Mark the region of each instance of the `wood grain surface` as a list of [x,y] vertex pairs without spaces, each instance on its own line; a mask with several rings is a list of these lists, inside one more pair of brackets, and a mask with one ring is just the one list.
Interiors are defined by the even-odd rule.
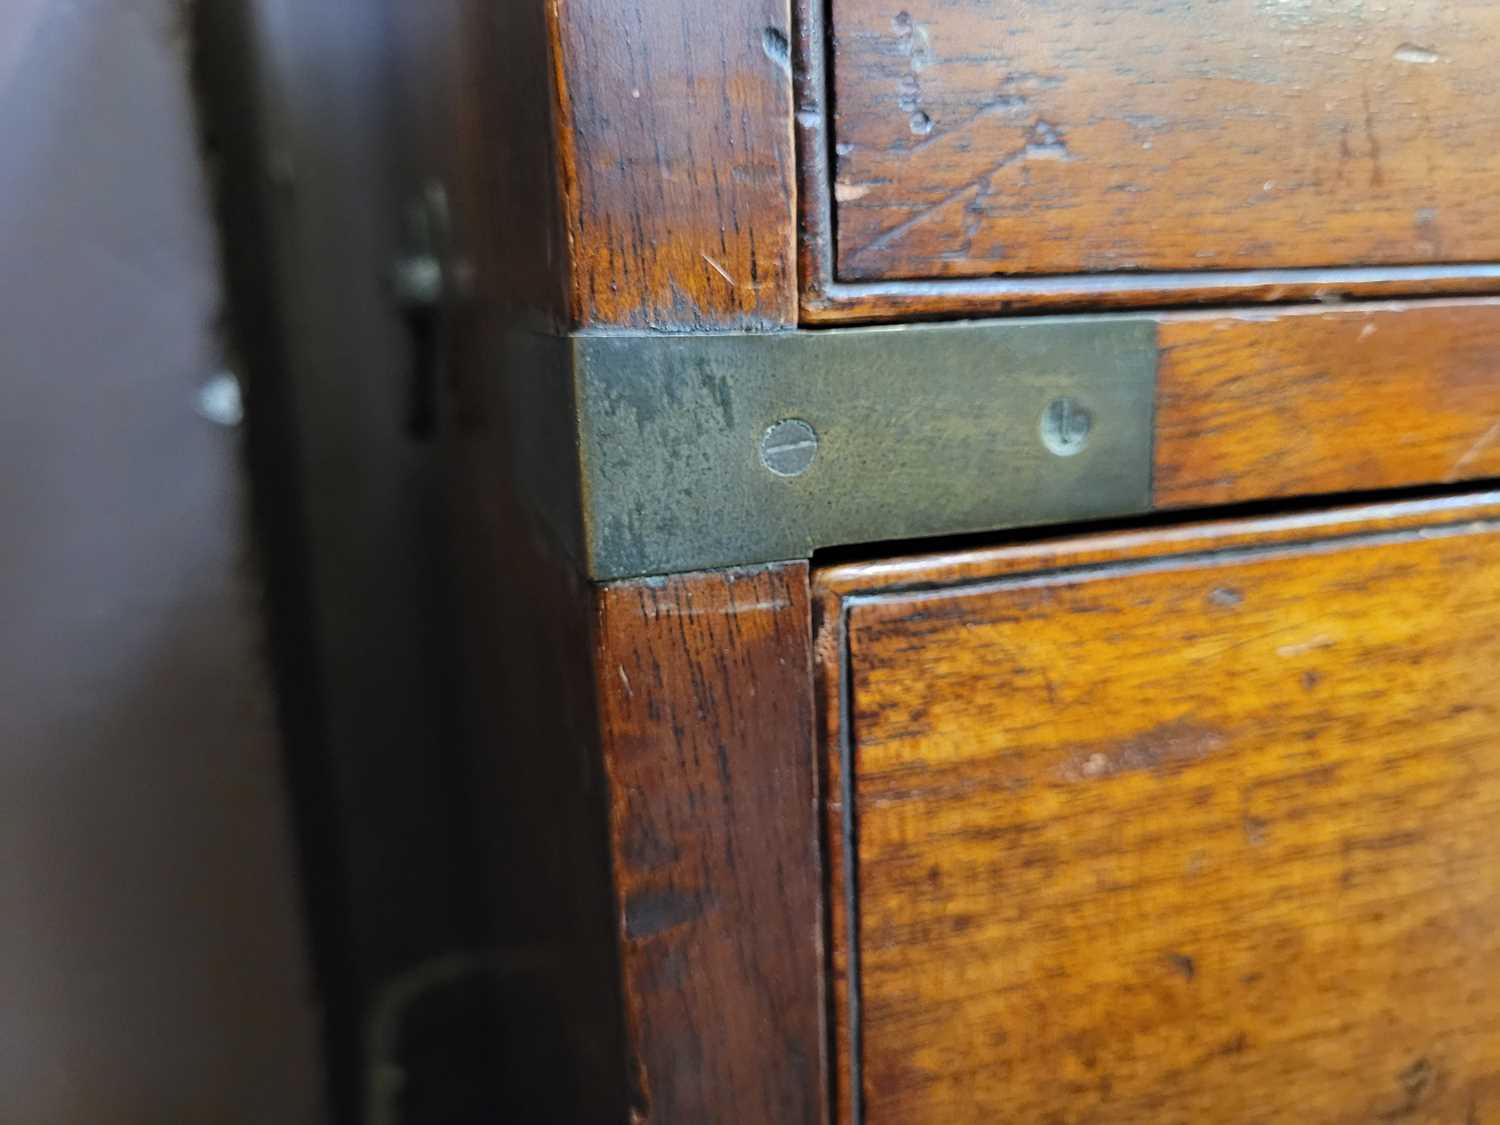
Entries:
[[1241,0],[1087,0],[1066,4],[1037,0],[997,5],[985,0],[838,0],[833,7],[838,275],[850,279],[1492,261],[1500,257],[1500,236],[1489,186],[1500,172],[1500,156],[1487,126],[1500,111],[1500,87],[1489,76],[1500,41],[1500,10],[1487,0],[1394,0],[1382,5]]
[[[961,555],[839,568],[820,577],[820,662],[844,658],[849,717],[832,730],[851,741],[858,933],[834,916],[836,984],[858,950],[860,1090],[865,1122],[1479,1122],[1500,1112],[1500,842],[1500,715],[1493,670],[1500,652],[1500,496],[1491,495],[1042,543]],[[844,816],[837,752],[827,798],[835,853]],[[835,1008],[842,1074],[853,1061],[846,991]]]
[[1157,507],[1203,506],[1266,498],[1380,489],[1500,476],[1500,304],[1488,300],[1223,315],[1167,315],[1161,319],[1153,501]]
[[633,1087],[631,1121],[817,1123],[824,1119],[822,950],[808,567],[794,564],[609,584],[600,591],[597,668],[605,764],[610,783],[612,852],[619,900],[619,932]]
[[461,1045],[486,1061],[486,1105],[495,1121],[633,1122],[820,1121],[823,1012],[806,565],[597,587],[585,581],[562,551],[515,472],[516,434],[549,434],[567,422],[535,380],[495,378],[497,364],[544,373],[569,328],[780,329],[794,321],[789,76],[784,50],[787,16],[773,0],[715,8],[668,2],[443,0],[428,6],[399,4],[403,51],[398,125],[409,186],[436,179],[448,186],[457,251],[472,274],[447,310],[442,450],[464,645],[460,691],[465,739],[463,808],[483,876],[478,944],[502,967],[498,1000],[473,1000],[493,1023]]
[[769,330],[791,326],[797,318],[789,0],[704,4],[686,0],[553,0],[552,12],[558,113],[559,178],[565,200],[573,320],[579,325],[685,330]]

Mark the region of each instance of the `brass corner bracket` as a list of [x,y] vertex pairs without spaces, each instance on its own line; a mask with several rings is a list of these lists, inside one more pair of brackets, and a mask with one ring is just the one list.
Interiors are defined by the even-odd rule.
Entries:
[[506,350],[502,380],[515,482],[592,579],[602,580],[808,557],[819,548],[1134,514],[1149,509],[1157,345],[1152,317],[1097,316],[733,335],[592,335],[516,337]]

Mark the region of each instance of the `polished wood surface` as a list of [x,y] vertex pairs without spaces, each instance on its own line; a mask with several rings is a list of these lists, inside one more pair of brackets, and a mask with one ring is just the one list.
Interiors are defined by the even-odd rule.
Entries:
[[788,0],[753,0],[708,4],[685,0],[557,0],[550,5],[557,104],[557,179],[565,202],[570,302],[574,324],[675,330],[774,329],[791,326],[796,318],[790,20]]
[[[824,325],[1051,310],[1109,309],[1482,294],[1500,291],[1488,223],[1460,228],[1449,220],[1482,206],[1453,185],[1486,179],[1496,157],[1483,142],[1485,117],[1461,110],[1495,100],[1483,73],[1481,41],[1494,42],[1496,19],[1487,5],[1343,5],[1220,3],[1187,2],[988,5],[981,0],[929,0],[882,9],[870,0],[795,0],[800,305],[803,323]],[[1456,51],[1415,42],[1421,32],[1474,32]],[[1186,96],[1143,113],[1128,108],[1172,89]],[[1323,43],[1286,28],[1299,23],[1328,37]],[[877,257],[840,266],[835,254]],[[1036,241],[1064,227],[1079,236]],[[1395,27],[1414,40],[1388,43]]]
[[808,567],[792,564],[624,582],[603,587],[599,594],[597,671],[604,760],[609,779],[611,848],[619,905],[618,935],[631,1054],[631,1122],[757,1122],[814,1125],[825,1118],[822,952]]
[[1468,301],[1217,315],[1166,315],[1160,320],[1153,501],[1158,508],[1208,505],[1289,496],[1371,490],[1500,476],[1500,302]]
[[[850,1113],[849,956],[856,953],[864,1121],[1248,1122],[1483,1121],[1500,1112],[1500,990],[1500,846],[1490,828],[1500,810],[1500,725],[1492,672],[1500,653],[1500,494],[1139,532],[839,568],[819,576],[822,682],[841,681],[848,712],[828,722],[850,757],[829,750],[830,869],[854,859],[856,912],[832,915],[842,1120]],[[853,855],[842,854],[844,812],[852,812]]]
[[1488,124],[1500,111],[1500,88],[1488,76],[1500,42],[1500,10],[1486,0],[1396,0],[1380,6],[1217,0],[991,3],[987,0],[840,0],[832,6],[838,275],[847,279],[1493,261],[1500,258],[1500,233],[1489,189],[1500,169]]

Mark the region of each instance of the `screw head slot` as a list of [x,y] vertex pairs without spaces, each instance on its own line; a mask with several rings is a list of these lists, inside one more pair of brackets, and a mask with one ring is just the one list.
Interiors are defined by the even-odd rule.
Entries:
[[1093,421],[1091,413],[1075,399],[1064,396],[1052,400],[1042,412],[1039,428],[1041,439],[1045,447],[1053,454],[1060,457],[1070,457],[1082,452],[1088,443]]
[[818,435],[811,425],[804,421],[793,418],[776,422],[765,431],[760,441],[760,457],[763,464],[770,472],[783,477],[794,477],[802,475],[811,467],[818,448]]

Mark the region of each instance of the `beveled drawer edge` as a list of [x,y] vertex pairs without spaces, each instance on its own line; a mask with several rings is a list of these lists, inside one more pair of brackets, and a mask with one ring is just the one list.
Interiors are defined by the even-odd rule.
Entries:
[[830,0],[792,0],[794,23],[794,83],[799,225],[797,246],[801,321],[805,324],[874,323],[909,318],[996,316],[1026,312],[1231,305],[1237,302],[1279,303],[1400,297],[1477,296],[1500,293],[1500,263],[1464,263],[1374,267],[1344,267],[1101,274],[844,282],[837,277],[832,187],[828,25]]

